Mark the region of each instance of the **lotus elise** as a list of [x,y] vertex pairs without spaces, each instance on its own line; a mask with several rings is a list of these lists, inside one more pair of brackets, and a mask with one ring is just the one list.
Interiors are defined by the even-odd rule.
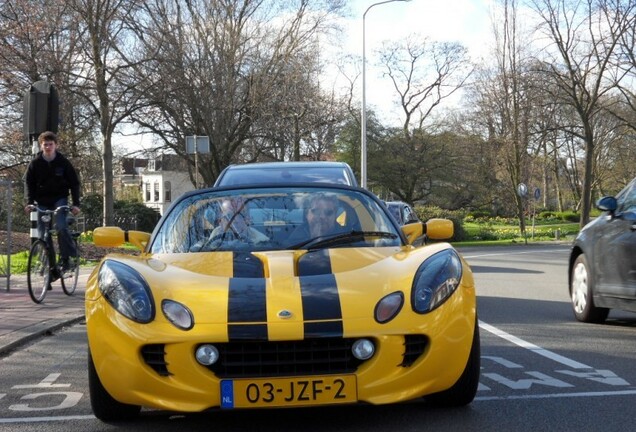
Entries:
[[[106,226],[94,230],[94,244],[111,248],[128,242],[141,250],[138,254],[109,253],[95,268],[89,278],[85,295],[90,399],[95,416],[104,421],[126,420],[138,415],[142,407],[182,412],[365,403],[386,404],[422,398],[431,403],[446,406],[463,406],[475,399],[480,373],[480,349],[475,288],[471,270],[459,253],[445,240],[453,236],[453,226],[450,220],[436,219],[399,226],[382,201],[361,187],[310,183],[249,185],[198,190],[181,195],[168,209],[151,234]],[[311,225],[317,217],[329,218],[329,231],[316,231]],[[321,199],[327,207],[317,210],[311,206]]]

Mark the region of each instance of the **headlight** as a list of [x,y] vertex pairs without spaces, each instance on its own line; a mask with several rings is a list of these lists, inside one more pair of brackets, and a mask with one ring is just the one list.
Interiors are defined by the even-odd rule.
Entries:
[[154,302],[148,285],[139,273],[127,265],[114,261],[106,260],[102,265],[99,271],[98,278],[99,289],[110,305],[120,313],[132,320],[141,323],[148,323],[154,319]]
[[440,306],[445,300],[449,298],[459,285],[462,275],[462,266],[460,258],[453,249],[446,249],[432,256],[422,263],[415,276],[412,291],[412,306],[415,312],[422,313],[426,313],[431,311]]

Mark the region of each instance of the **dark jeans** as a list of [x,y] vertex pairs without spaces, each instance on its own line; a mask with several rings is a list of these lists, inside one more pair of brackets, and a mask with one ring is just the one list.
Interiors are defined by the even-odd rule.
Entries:
[[[54,227],[57,231],[59,250],[62,262],[68,261],[68,258],[77,254],[76,248],[68,227],[67,218],[68,211],[61,211],[56,214],[55,217]],[[63,198],[55,202],[54,206],[39,206],[49,210],[53,210],[58,207],[69,204],[67,198]],[[44,224],[38,216],[38,229],[40,237],[42,237],[44,232],[45,227]]]

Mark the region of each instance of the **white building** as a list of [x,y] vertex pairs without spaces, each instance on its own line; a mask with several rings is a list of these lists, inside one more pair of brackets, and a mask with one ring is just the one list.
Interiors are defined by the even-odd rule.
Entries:
[[122,159],[122,172],[121,181],[124,186],[141,186],[143,203],[148,207],[157,210],[162,216],[173,200],[184,193],[196,189],[190,180],[185,160],[177,155],[165,154],[153,159]]

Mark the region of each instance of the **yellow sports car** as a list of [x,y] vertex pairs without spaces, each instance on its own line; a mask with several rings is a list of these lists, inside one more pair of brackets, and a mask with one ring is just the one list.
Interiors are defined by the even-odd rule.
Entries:
[[449,243],[431,241],[452,238],[454,228],[449,220],[438,219],[398,226],[381,200],[364,189],[342,185],[295,184],[203,189],[183,195],[171,206],[151,234],[105,226],[94,231],[95,244],[112,248],[128,241],[142,249],[140,255],[110,254],[91,273],[86,290],[86,321],[89,346],[88,367],[91,405],[95,415],[105,421],[125,420],[138,415],[142,406],[173,411],[196,412],[213,408],[234,409],[364,403],[387,404],[424,397],[432,403],[453,406],[469,404],[476,394],[480,371],[480,346],[473,275],[467,264]]

